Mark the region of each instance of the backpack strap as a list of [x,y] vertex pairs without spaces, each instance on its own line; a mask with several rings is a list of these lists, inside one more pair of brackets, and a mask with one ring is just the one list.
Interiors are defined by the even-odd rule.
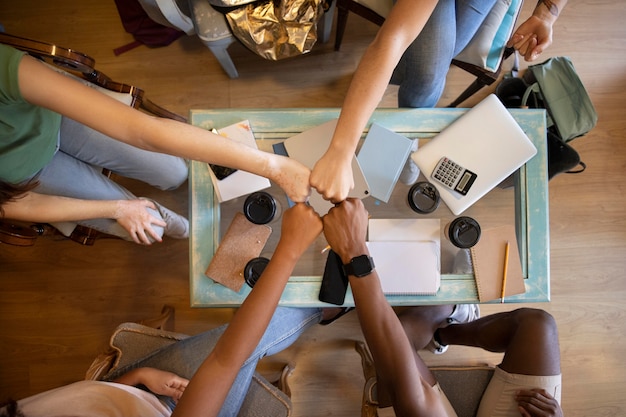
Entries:
[[542,109],[540,108],[546,109],[546,120],[547,128],[554,126],[554,122],[550,114],[549,110],[545,105],[545,100],[541,92],[540,85],[536,82],[530,85],[526,90],[522,98],[522,107]]

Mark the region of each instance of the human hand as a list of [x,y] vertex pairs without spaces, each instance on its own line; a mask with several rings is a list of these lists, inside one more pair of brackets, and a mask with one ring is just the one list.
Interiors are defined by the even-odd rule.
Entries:
[[183,394],[190,381],[171,372],[163,371],[155,368],[144,367],[134,369],[119,378],[114,382],[130,385],[136,385],[143,384],[154,394],[169,396],[177,402]]
[[520,390],[516,395],[515,400],[517,401],[520,413],[524,417],[563,417],[563,412],[558,402],[546,391],[542,389],[533,389],[529,390]]
[[119,200],[117,203],[114,218],[129,234],[135,243],[149,245],[152,243],[149,236],[156,241],[161,242],[161,238],[154,230],[151,225],[155,225],[165,227],[167,222],[151,215],[147,208],[156,209],[156,205],[152,201],[145,199],[137,199],[135,200]]
[[279,185],[291,200],[298,203],[305,202],[310,194],[309,177],[310,179],[310,170],[300,162],[290,158],[278,155],[272,155],[274,156],[270,174],[268,177]]
[[323,217],[324,234],[330,247],[342,258],[343,263],[348,263],[353,257],[369,253],[365,242],[367,230],[368,218],[368,213],[360,199],[348,198],[338,205],[330,209],[327,215]]
[[299,203],[284,212],[282,216],[282,223],[280,243],[285,245],[292,250],[295,256],[300,257],[309,246],[322,231],[322,220],[312,207],[304,203]]
[[342,202],[347,198],[348,194],[354,187],[354,182],[352,170],[352,155],[347,159],[339,156],[329,150],[318,160],[313,169],[311,174],[310,185],[314,188],[322,195],[324,199],[328,200],[335,204]]
[[523,56],[526,61],[531,62],[535,60],[540,54],[552,44],[552,22],[548,19],[543,19],[534,15],[520,25],[506,45],[509,47],[513,47]]

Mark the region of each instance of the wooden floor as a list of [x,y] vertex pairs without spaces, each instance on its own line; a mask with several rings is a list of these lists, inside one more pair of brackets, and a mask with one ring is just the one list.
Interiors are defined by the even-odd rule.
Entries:
[[[563,407],[567,416],[626,416],[626,307],[626,208],[626,53],[625,1],[572,0],[556,26],[555,43],[545,56],[569,55],[590,93],[600,117],[597,127],[588,135],[572,143],[589,167],[581,175],[561,175],[550,181],[551,269],[552,303],[536,305],[554,314],[560,327],[560,340],[563,359]],[[100,240],[91,248],[68,241],[41,237],[33,247],[0,246],[0,398],[18,398],[81,379],[92,359],[105,347],[109,335],[118,323],[155,316],[164,304],[175,306],[175,330],[193,334],[229,320],[233,312],[228,309],[191,309],[188,304],[188,242],[169,240],[149,248],[115,240]],[[142,87],[153,101],[184,115],[192,108],[250,107],[255,108],[340,107],[354,67],[377,28],[356,17],[351,17],[341,52],[335,52],[331,43],[318,45],[310,55],[279,62],[264,61],[236,43],[229,49],[241,77],[232,81],[223,72],[210,52],[194,37],[182,38],[168,47],[156,49],[141,47],[116,57],[112,50],[133,40],[123,29],[113,1],[88,0],[81,1],[1,0],[0,21],[7,32],[76,49],[96,58],[98,68],[114,79]],[[359,408],[362,383],[359,358],[352,348],[353,341],[362,337],[353,313],[328,327],[316,326],[288,350],[261,363],[264,372],[273,372],[282,362],[294,361],[293,394],[296,416],[357,416]],[[499,357],[453,346],[443,357],[424,356],[429,363],[497,361]],[[187,187],[169,193],[157,192],[137,184],[128,184],[138,194],[152,196],[184,213],[188,202]],[[453,70],[442,102],[449,102],[470,81],[466,74]],[[381,106],[395,107],[395,90],[390,87]],[[518,306],[483,305],[483,314]],[[469,107],[491,90],[486,90],[465,104]]]

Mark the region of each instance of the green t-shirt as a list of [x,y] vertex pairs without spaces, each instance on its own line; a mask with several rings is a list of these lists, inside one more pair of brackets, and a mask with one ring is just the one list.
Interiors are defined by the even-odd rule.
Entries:
[[55,152],[61,121],[60,115],[47,109],[33,105],[25,101],[19,89],[18,80],[18,67],[24,53],[8,46],[0,44],[0,181],[17,184],[31,177],[44,167],[52,158]]

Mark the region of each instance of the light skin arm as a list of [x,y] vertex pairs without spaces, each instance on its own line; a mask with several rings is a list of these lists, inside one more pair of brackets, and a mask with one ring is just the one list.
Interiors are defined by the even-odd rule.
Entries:
[[368,47],[360,61],[349,87],[331,143],[327,151],[314,167],[311,176],[311,185],[326,199],[334,203],[343,201],[354,186],[351,165],[351,159],[355,151],[362,132],[371,115],[378,105],[390,81],[393,71],[405,51],[421,32],[437,3],[437,0],[398,0],[378,32],[374,40]]
[[84,200],[58,196],[41,194],[32,192],[27,192],[13,201],[6,203],[3,207],[4,217],[20,221],[26,221],[46,223],[68,221],[77,221],[101,218],[114,219],[126,230],[136,243],[151,244],[149,236],[156,241],[162,241],[161,237],[154,231],[151,225],[166,227],[166,222],[151,215],[145,208],[157,209],[152,201],[140,199],[130,200]]
[[134,369],[121,376],[112,382],[132,386],[145,385],[153,394],[169,396],[177,402],[181,397],[190,381],[173,373],[153,368],[144,367]]
[[[436,382],[421,360],[416,360],[415,356],[405,332],[399,320],[383,294],[377,272],[373,270],[369,275],[362,277],[349,276],[350,283],[360,324],[366,341],[372,354],[379,384],[387,387],[396,415],[429,416],[445,415],[441,403],[429,387]],[[348,199],[332,209],[323,219],[325,236],[332,249],[340,256],[344,264],[349,263],[352,258],[364,254],[369,254],[365,241],[368,218],[368,214],[360,200]]]
[[525,60],[530,62],[536,60],[539,55],[552,44],[553,26],[566,4],[568,0],[540,0],[530,17],[518,27],[506,46],[513,47],[523,56]]
[[211,353],[196,372],[174,412],[172,417],[187,416],[213,416],[217,415],[243,363],[254,350],[264,333],[270,321],[287,282],[299,258],[320,233],[322,229],[322,221],[310,206],[300,203],[283,213],[283,221],[280,239],[272,258],[252,290],[238,310]]
[[25,100],[32,104],[44,107],[77,121],[106,135],[139,148],[178,156],[186,159],[206,162],[243,170],[268,178],[278,184],[293,201],[300,202],[305,201],[309,193],[309,169],[292,159],[253,149],[197,127],[169,119],[153,117],[123,104],[114,99],[50,69],[33,58],[26,55],[21,61],[18,72],[20,90]]

